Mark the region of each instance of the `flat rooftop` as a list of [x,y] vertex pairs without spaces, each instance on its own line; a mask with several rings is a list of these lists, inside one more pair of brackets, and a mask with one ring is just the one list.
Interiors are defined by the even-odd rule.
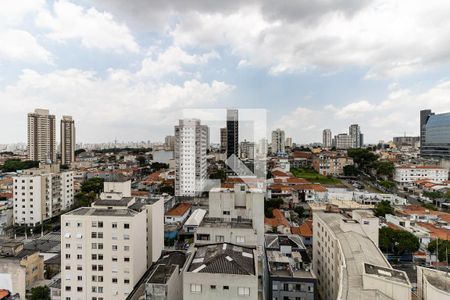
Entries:
[[450,277],[448,273],[447,272],[433,269],[425,268],[421,268],[424,275],[429,283],[440,290],[450,293]]
[[119,200],[107,199],[101,200],[103,199],[96,200],[94,203],[95,206],[123,206],[127,207],[130,202],[135,198],[132,197],[124,197]]
[[303,261],[302,255],[298,252],[292,252],[290,258],[277,250],[270,250],[266,252],[269,268],[269,272],[271,276],[281,277],[304,278],[315,278],[309,270],[310,266],[308,261],[307,268],[309,269],[298,267],[302,265]]
[[401,282],[409,285],[409,281],[405,272],[396,270],[391,268],[387,268],[365,263],[364,265],[365,273],[368,274],[373,275],[384,278],[390,280]]
[[199,226],[200,227],[210,227],[231,228],[252,229],[253,229],[252,222],[253,221],[245,219],[241,220],[233,219],[230,221],[225,220],[220,218],[206,218],[205,216]]
[[88,207],[82,207],[67,213],[66,215],[71,215],[82,216],[84,215],[89,216],[87,215],[96,216],[108,216],[129,217],[137,214],[139,213],[131,209],[110,209],[100,208],[100,209]]

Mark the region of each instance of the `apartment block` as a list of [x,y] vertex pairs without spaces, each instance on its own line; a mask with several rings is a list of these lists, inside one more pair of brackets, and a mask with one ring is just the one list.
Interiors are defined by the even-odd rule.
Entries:
[[76,144],[75,133],[75,123],[71,116],[63,116],[61,121],[60,128],[61,146],[60,144],[61,150],[61,164],[69,166],[75,161],[75,148]]
[[216,244],[199,246],[194,249],[190,259],[183,273],[183,299],[185,300],[236,299],[259,299],[260,294],[258,288],[258,261],[255,249],[235,245],[227,243],[218,243]]
[[433,182],[440,183],[449,180],[449,172],[447,168],[436,166],[414,165],[403,165],[395,167],[394,177],[394,181],[401,184],[411,184],[418,180],[427,179]]
[[49,110],[43,109],[37,109],[32,113],[28,113],[28,122],[27,129],[28,127],[27,141],[28,159],[30,160],[44,162],[49,162],[56,163],[56,141],[55,137],[56,133],[55,122],[55,116],[49,114]]
[[69,300],[75,299],[110,300],[126,299],[129,294],[147,269],[147,242],[142,231],[147,227],[145,211],[138,211],[128,208],[90,208],[82,207],[61,216],[61,283],[62,299]]
[[226,146],[227,144],[226,153],[227,158],[234,154],[237,158],[239,154],[239,126],[238,109],[227,109],[226,136]]
[[14,183],[13,187],[14,221],[15,224],[34,226],[50,218],[59,214],[63,211],[68,209],[74,204],[74,187],[73,172],[69,171],[60,172],[59,165],[41,165],[40,167],[26,170],[21,174],[13,177]]
[[200,120],[194,119],[179,120],[179,125],[175,127],[175,155],[176,167],[175,190],[175,196],[196,196],[202,193],[206,184],[207,174],[207,162],[206,158],[208,137],[208,129],[206,125],[201,125]]
[[362,299],[378,299],[411,300],[411,285],[405,272],[396,270],[392,268],[378,247],[378,236],[379,220],[370,211],[354,210],[351,216],[339,213],[322,211],[313,213],[313,271],[317,278],[318,293],[321,299],[341,299],[345,300]]
[[347,149],[353,148],[353,143],[352,136],[348,134],[344,133],[342,133],[335,136],[335,145],[336,149],[346,150]]
[[324,148],[331,148],[332,146],[332,133],[330,129],[324,129],[323,132],[323,140],[322,144]]
[[272,154],[284,154],[285,152],[285,141],[286,141],[285,137],[285,133],[284,131],[280,129],[275,129],[277,130],[272,131],[272,141],[271,148]]
[[314,169],[319,173],[326,176],[328,175],[337,176],[344,174],[344,167],[348,165],[353,165],[353,159],[347,156],[346,154],[338,152],[331,152],[325,151],[320,153],[313,155],[312,164]]
[[195,235],[195,244],[206,244],[220,242],[226,242],[246,246],[258,246],[262,249],[264,242],[264,195],[261,189],[248,188],[245,184],[236,184],[233,189],[227,188],[214,188],[209,193],[209,212],[197,228]]

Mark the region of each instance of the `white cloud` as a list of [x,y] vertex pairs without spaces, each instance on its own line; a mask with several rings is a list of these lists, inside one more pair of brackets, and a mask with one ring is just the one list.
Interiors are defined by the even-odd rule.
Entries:
[[226,46],[245,63],[240,65],[251,65],[267,68],[273,74],[296,72],[314,69],[318,69],[325,73],[349,66],[354,66],[369,69],[365,78],[399,77],[439,66],[443,63],[448,64],[450,59],[450,2],[445,0],[433,1],[426,4],[421,0],[402,1],[398,0],[376,0],[372,1],[319,1],[317,5],[308,6],[304,0],[290,5],[285,5],[283,1],[260,4],[251,3],[250,5],[231,12],[180,12],[179,21],[171,32],[176,43],[182,45],[212,47],[219,46]]
[[15,1],[10,1],[2,3],[0,10],[0,25],[3,24],[3,26],[8,25],[16,25],[20,23],[24,18],[26,16],[31,13],[35,13],[44,8],[45,0],[13,0]]
[[215,81],[209,82],[201,82],[197,80],[186,80],[180,85],[165,83],[123,80],[125,75],[120,71],[110,70],[108,78],[102,79],[94,71],[84,71],[77,69],[66,69],[43,74],[32,70],[24,70],[17,82],[0,90],[0,100],[2,108],[2,123],[8,125],[11,130],[2,134],[2,142],[11,142],[25,139],[26,122],[26,113],[37,107],[49,108],[58,118],[63,114],[73,115],[77,128],[77,136],[79,141],[107,141],[116,138],[120,140],[135,140],[160,138],[165,134],[171,134],[181,109],[187,107],[199,107],[211,105],[222,96],[232,91],[233,87],[223,82]]
[[184,73],[183,68],[187,65],[199,65],[206,64],[209,60],[220,57],[216,52],[210,52],[199,55],[195,54],[189,54],[180,48],[175,46],[171,46],[164,51],[160,53],[154,58],[150,57],[146,58],[142,61],[141,69],[138,73],[138,76],[152,77],[157,78],[170,74],[182,75]]
[[359,101],[339,107],[335,105],[327,105],[322,109],[313,109],[301,107],[283,116],[274,124],[286,129],[287,135],[302,143],[320,142],[322,137],[322,129],[331,128],[334,135],[343,132],[348,132],[348,125],[355,123],[360,124],[365,135],[365,141],[374,143],[380,139],[391,140],[393,136],[401,135],[405,132],[409,135],[419,135],[419,110],[428,108],[438,113],[447,112],[450,105],[450,80],[445,80],[437,83],[427,90],[415,92],[403,88],[398,85],[392,86],[387,98],[377,102]]
[[44,28],[50,31],[46,36],[61,43],[72,40],[80,41],[83,46],[87,48],[93,48],[103,50],[110,50],[118,52],[139,52],[139,47],[125,24],[117,22],[111,14],[107,12],[100,12],[94,7],[87,9],[67,1],[62,0],[53,2],[52,11],[41,11],[38,15],[36,22],[37,26]]
[[12,29],[0,30],[0,40],[2,45],[0,47],[0,61],[21,61],[31,63],[37,63],[41,62],[48,63],[52,63],[52,57],[49,51],[48,51],[38,43],[34,36],[24,30]]

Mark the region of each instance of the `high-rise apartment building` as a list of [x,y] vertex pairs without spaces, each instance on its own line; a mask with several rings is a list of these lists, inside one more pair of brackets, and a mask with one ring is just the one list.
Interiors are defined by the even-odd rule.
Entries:
[[285,152],[285,133],[284,131],[280,129],[275,129],[277,130],[272,131],[272,139],[271,150],[273,154],[284,154]]
[[233,155],[234,154],[237,158],[239,155],[239,131],[238,110],[236,109],[228,109],[227,112],[227,128],[226,126],[227,134],[226,140],[227,144],[227,152],[226,154],[227,158]]
[[175,137],[170,135],[165,137],[165,142],[164,147],[165,145],[166,150],[170,151],[174,151],[175,145]]
[[224,153],[227,151],[227,128],[220,128],[220,151]]
[[35,168],[26,170],[20,175],[13,177],[14,182],[13,187],[14,221],[15,224],[34,226],[39,224],[43,221],[59,214],[63,211],[68,209],[73,205],[74,199],[74,175],[72,171],[65,171],[61,172],[58,165],[44,165],[39,168]]
[[349,149],[353,147],[353,143],[352,138],[349,134],[343,133],[336,135],[335,138],[335,145],[337,149]]
[[360,127],[358,124],[351,124],[349,128],[349,135],[351,136],[351,140],[352,144],[351,148],[360,148],[363,146],[362,143],[362,135]]
[[255,143],[244,140],[244,141],[240,143],[240,158],[248,159],[253,160],[255,157]]
[[75,134],[75,126],[74,121],[71,116],[63,116],[61,122],[60,126],[61,148],[61,164],[69,166],[75,161],[75,147],[76,143]]
[[430,111],[432,110],[422,110],[420,114],[421,130],[420,142],[421,140],[420,152],[421,156],[425,157],[450,160],[450,113],[435,114]]
[[56,162],[56,142],[55,135],[56,131],[55,124],[55,116],[49,114],[49,110],[43,109],[35,109],[34,113],[28,113],[28,132],[27,136],[28,146],[28,159],[30,160],[44,162]]
[[208,130],[206,125],[202,125],[199,119],[185,119],[179,121],[179,125],[175,126],[175,152],[176,168],[175,191],[175,196],[196,196],[202,192],[206,183],[207,175],[207,138]]
[[326,148],[331,148],[332,146],[332,133],[330,129],[324,129],[323,132],[323,147]]
[[293,147],[293,143],[292,138],[288,137],[289,138],[286,138],[285,146],[289,148],[292,148]]
[[411,284],[405,271],[394,270],[378,247],[378,241],[379,219],[370,212],[354,210],[351,217],[344,214],[328,212],[315,212],[313,219],[313,271],[318,277],[317,286],[320,299],[340,299],[345,300],[362,299],[411,300]]

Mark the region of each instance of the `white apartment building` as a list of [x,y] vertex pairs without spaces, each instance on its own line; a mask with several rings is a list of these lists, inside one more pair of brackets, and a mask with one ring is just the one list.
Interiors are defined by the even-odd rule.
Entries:
[[351,124],[349,128],[349,135],[351,136],[352,144],[351,148],[360,148],[364,145],[362,145],[363,141],[362,142],[363,137],[360,127],[358,124]]
[[272,139],[271,150],[273,154],[280,154],[285,153],[285,141],[286,141],[285,137],[285,133],[284,131],[280,129],[275,129],[277,130],[272,131]]
[[13,187],[14,223],[16,224],[34,226],[39,224],[43,221],[59,214],[63,211],[68,209],[74,204],[74,185],[73,172],[69,171],[60,172],[59,165],[43,165],[38,168],[26,170],[21,174],[13,177],[14,183]]
[[217,243],[219,244],[204,245],[196,247],[183,273],[183,300],[200,300],[221,299],[225,300],[234,299],[262,299],[262,294],[260,295],[258,289],[258,263],[256,251],[254,249],[235,245],[227,243]]
[[55,116],[49,114],[49,110],[43,109],[36,109],[34,113],[28,113],[28,122],[27,129],[28,127],[27,141],[28,159],[30,160],[44,162],[56,162],[56,141],[55,137],[56,133],[55,122]]
[[236,184],[233,189],[221,188],[213,188],[209,193],[209,214],[203,220],[196,230],[195,239],[195,244],[204,244],[220,242],[225,242],[247,246],[260,246],[262,250],[264,243],[264,195],[261,189],[250,189],[244,184]]
[[147,248],[145,236],[146,220],[146,212],[123,208],[110,209],[106,208],[82,207],[61,216],[61,299],[70,300],[116,300],[125,299],[147,269]]
[[76,144],[75,135],[75,126],[74,121],[71,116],[63,116],[61,122],[60,126],[61,146],[61,164],[69,166],[75,161],[75,148]]
[[447,168],[443,168],[438,166],[429,166],[407,165],[395,166],[394,181],[400,184],[409,184],[413,183],[418,180],[427,179],[433,182],[440,183],[448,180],[449,172]]
[[330,129],[324,129],[323,132],[323,147],[326,148],[331,148],[332,146],[332,133]]
[[313,214],[313,271],[318,279],[318,292],[321,299],[353,300],[358,299],[378,299],[411,300],[411,285],[405,272],[392,269],[390,265],[378,247],[378,237],[379,219],[375,217],[368,211],[354,210],[351,217],[343,214],[320,211]]
[[175,196],[195,196],[203,192],[207,178],[207,155],[208,129],[206,125],[201,125],[200,120],[194,119],[186,119],[184,120],[179,120],[179,125],[175,127],[175,154],[176,168],[175,191]]

